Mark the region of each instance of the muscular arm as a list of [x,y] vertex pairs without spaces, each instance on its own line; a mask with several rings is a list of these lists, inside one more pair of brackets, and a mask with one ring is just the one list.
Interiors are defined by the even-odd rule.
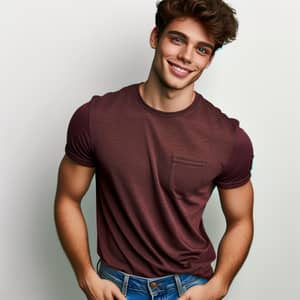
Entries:
[[88,243],[88,236],[86,223],[80,205],[82,199],[88,189],[94,173],[94,168],[86,167],[76,163],[66,156],[64,156],[59,168],[57,189],[55,199],[54,214],[57,231],[64,250],[72,266],[77,278],[78,283],[80,287],[86,295],[88,300],[127,300],[121,292],[117,285],[109,280],[101,279],[93,268],[91,261]]
[[252,242],[254,229],[253,220],[253,189],[251,181],[240,187],[232,189],[218,189],[222,207],[226,220],[227,225],[226,230],[219,245],[215,271],[214,275],[209,282],[216,283],[224,292],[224,297],[227,292],[232,281],[244,262],[248,254]]
[[83,197],[88,189],[94,173],[94,168],[82,166],[74,162],[66,156],[63,157],[59,167],[57,188],[56,192],[54,210],[54,214],[57,231],[59,237],[64,250],[72,266],[80,285],[80,282],[85,275],[93,268],[91,262],[88,241],[87,227],[83,216],[80,204]]

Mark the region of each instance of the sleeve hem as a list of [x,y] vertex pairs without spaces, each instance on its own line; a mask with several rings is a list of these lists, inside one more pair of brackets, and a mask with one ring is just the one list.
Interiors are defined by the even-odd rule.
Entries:
[[227,184],[218,183],[216,184],[217,186],[218,187],[226,189],[235,188],[239,187],[245,184],[250,180],[251,176],[251,174],[248,175],[248,176],[243,179],[233,183],[225,183]]
[[67,149],[65,149],[65,152],[68,157],[72,160],[81,165],[89,167],[95,167],[95,164],[92,162],[86,161],[82,159],[77,157],[77,156]]

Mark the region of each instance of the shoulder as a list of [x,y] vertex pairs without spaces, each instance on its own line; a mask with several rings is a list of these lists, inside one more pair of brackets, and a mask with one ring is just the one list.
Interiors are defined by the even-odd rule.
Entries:
[[95,125],[95,121],[97,122],[103,120],[111,118],[112,114],[118,117],[124,109],[124,105],[118,105],[116,110],[116,103],[120,103],[127,97],[132,94],[135,90],[135,84],[127,86],[115,91],[108,92],[102,95],[95,95],[90,98],[90,100],[79,105],[74,111],[72,115],[71,119],[69,123],[69,132],[77,135],[83,131],[90,132],[93,126],[91,124]]
[[136,93],[137,89],[137,83],[136,83],[111,91],[107,92],[101,95],[94,95],[90,101],[90,105],[92,109],[97,109],[95,108],[106,106],[110,106],[115,104],[125,99],[126,98],[131,97]]
[[249,152],[253,152],[253,148],[251,140],[248,134],[244,129],[240,127],[240,121],[236,118],[230,117],[218,107],[200,95],[203,106],[203,114],[201,115],[204,119],[205,126],[207,126],[207,130],[211,139],[217,144],[225,151],[227,149],[230,153],[234,147],[237,152],[239,149],[243,149]]
[[224,135],[225,134],[234,135],[236,130],[239,128],[240,122],[238,119],[229,116],[218,107],[208,100],[201,95],[199,93],[200,99],[201,102],[202,100],[202,106],[203,112],[201,116],[202,117],[204,118],[205,122],[210,129],[211,130],[216,134],[220,134]]

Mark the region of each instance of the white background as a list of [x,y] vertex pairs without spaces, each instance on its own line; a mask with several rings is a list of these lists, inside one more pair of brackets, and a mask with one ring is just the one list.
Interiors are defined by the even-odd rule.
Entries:
[[[53,208],[58,166],[63,155],[68,122],[75,109],[95,95],[118,89],[126,85],[146,80],[154,52],[148,44],[150,32],[154,24],[155,0],[101,1],[56,0],[48,1],[23,0],[1,1],[0,16],[0,63],[1,101],[0,124],[1,151],[0,162],[1,167],[0,194],[1,199],[0,222],[1,246],[0,299],[84,300],[84,295],[78,287],[73,271],[59,243],[54,225]],[[299,220],[300,205],[299,192],[299,107],[300,78],[299,1],[269,1],[235,1],[230,2],[237,10],[240,23],[238,40],[218,52],[213,63],[196,85],[196,89],[228,115],[239,119],[241,125],[252,139],[255,155],[252,180],[255,191],[255,236],[249,256],[234,281],[226,299],[234,300],[297,299],[300,293],[299,282],[300,261]],[[215,189],[205,214],[206,228],[216,249],[225,228],[225,223]],[[82,204],[89,228],[91,253],[95,265],[97,260],[96,248],[95,193],[94,180]]]

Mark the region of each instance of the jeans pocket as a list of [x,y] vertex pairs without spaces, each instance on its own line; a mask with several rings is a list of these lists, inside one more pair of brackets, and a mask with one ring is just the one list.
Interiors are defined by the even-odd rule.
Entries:
[[110,281],[117,285],[120,289],[122,285],[122,284],[121,280],[113,275],[113,274],[105,272],[101,271],[103,272],[99,272],[99,275],[101,279],[105,279]]
[[190,288],[196,285],[203,285],[208,282],[208,279],[206,278],[198,278],[182,285],[182,287],[184,292]]

